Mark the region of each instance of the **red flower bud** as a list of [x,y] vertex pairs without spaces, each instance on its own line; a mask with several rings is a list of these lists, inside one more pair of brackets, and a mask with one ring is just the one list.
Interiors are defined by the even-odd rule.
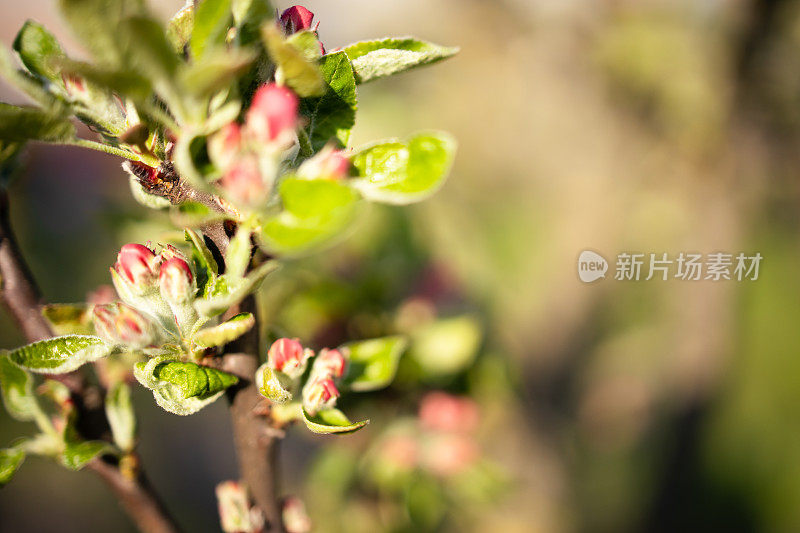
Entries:
[[297,339],[282,338],[275,341],[271,346],[268,352],[268,362],[271,367],[288,375],[293,378],[297,378],[304,372],[307,361],[313,353],[311,350],[305,350]]
[[315,373],[333,378],[341,378],[344,374],[346,362],[345,358],[339,350],[322,349],[315,359],[313,369]]
[[195,289],[194,282],[194,276],[187,262],[179,256],[173,256],[161,265],[159,276],[159,284],[162,297],[168,302],[173,303],[183,303],[190,299],[194,296]]
[[330,147],[326,147],[313,157],[304,162],[298,170],[298,175],[305,178],[312,179],[324,179],[339,180],[344,178],[348,175],[350,167],[350,162],[345,156],[343,151],[338,150],[334,150]]
[[287,35],[301,31],[310,29],[314,16],[314,14],[303,6],[296,5],[285,10],[280,17],[280,21]]
[[312,523],[304,505],[303,501],[296,497],[288,497],[283,501],[282,508],[282,519],[285,530],[289,533],[309,533],[312,529]]
[[155,275],[154,266],[156,262],[156,256],[150,249],[145,246],[139,244],[131,243],[123,246],[118,254],[116,263],[113,268],[121,276],[124,281],[137,288],[142,289],[154,283],[155,279]]
[[242,146],[241,126],[234,122],[225,126],[208,139],[208,152],[212,161],[220,170],[225,171],[230,168],[238,156]]
[[261,176],[257,161],[254,157],[250,156],[237,160],[228,170],[223,177],[218,183],[225,191],[230,199],[237,203],[247,205],[257,205],[265,200],[268,192],[268,190]]
[[303,389],[303,404],[309,415],[313,416],[320,411],[326,409],[334,407],[340,394],[334,383],[333,379],[328,376],[315,376],[313,374]]
[[424,397],[421,404],[419,416],[423,427],[432,431],[469,433],[476,430],[479,423],[479,412],[476,403],[468,398],[455,396],[442,392],[431,392]]
[[153,344],[156,339],[155,327],[151,321],[135,309],[122,303],[98,305],[93,308],[93,316],[96,333],[103,339],[112,344],[121,344],[135,348],[142,348]]
[[262,85],[256,92],[251,105],[246,114],[246,126],[247,132],[255,141],[266,144],[271,143],[282,145],[289,145],[293,139],[292,135],[297,125],[297,118],[299,101],[296,95],[289,89],[273,83]]

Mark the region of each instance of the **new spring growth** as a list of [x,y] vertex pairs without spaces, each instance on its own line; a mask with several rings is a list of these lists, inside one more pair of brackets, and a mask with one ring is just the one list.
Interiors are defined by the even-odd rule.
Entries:
[[134,349],[139,349],[154,344],[156,340],[156,329],[153,323],[141,313],[126,304],[120,303],[111,303],[113,304],[98,305],[93,308],[93,319],[97,334],[106,341],[114,345],[124,345]]
[[309,533],[312,529],[312,523],[303,501],[296,497],[290,496],[285,499],[282,504],[282,519],[285,530],[289,533]]
[[[287,36],[300,31],[309,30],[316,33],[319,23],[312,29],[312,23],[314,18],[314,14],[306,8],[302,6],[296,5],[285,10],[280,17],[280,25]],[[326,54],[325,49],[321,41],[319,44],[321,54]]]
[[272,368],[285,374],[293,379],[299,378],[305,370],[308,359],[313,356],[313,352],[308,349],[304,349],[298,339],[281,338],[275,341],[271,346],[268,352],[268,363]]
[[217,485],[215,492],[217,497],[221,528],[225,533],[260,532],[264,524],[264,519],[260,512],[250,507],[248,495],[246,488],[236,481],[226,481]]
[[190,268],[186,260],[181,257],[173,256],[165,261],[160,267],[159,278],[159,285],[162,298],[169,303],[176,304],[182,304],[193,298],[196,290],[194,277]]
[[319,179],[342,180],[348,176],[350,168],[350,162],[345,156],[343,151],[334,149],[328,146],[322,149],[318,154],[307,160],[298,168],[297,172],[298,176],[308,179]]
[[156,269],[158,261],[154,253],[147,247],[139,244],[131,243],[123,246],[118,254],[116,263],[113,268],[122,280],[135,294],[141,294],[145,292],[154,285],[156,278]]
[[248,136],[257,142],[267,145],[272,144],[282,147],[286,147],[294,142],[294,132],[297,126],[299,101],[297,97],[290,89],[273,83],[269,83],[259,88],[254,95],[252,103],[246,115],[246,128]]
[[303,389],[303,403],[307,412],[312,416],[322,410],[334,407],[340,394],[334,380],[343,377],[345,370],[345,359],[339,350],[322,349],[315,359],[312,368],[310,377]]

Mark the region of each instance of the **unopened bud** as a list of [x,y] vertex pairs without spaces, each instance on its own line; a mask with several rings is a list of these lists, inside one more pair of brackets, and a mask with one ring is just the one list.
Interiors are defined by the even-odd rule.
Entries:
[[424,428],[435,431],[459,433],[469,433],[476,430],[480,419],[477,404],[471,399],[464,397],[460,397],[437,391],[427,394],[421,401],[419,416],[421,424]]
[[324,375],[333,378],[340,378],[344,375],[346,360],[340,351],[335,349],[322,349],[315,359],[313,366],[313,372],[318,375]]
[[340,394],[334,383],[333,378],[326,376],[312,376],[303,388],[303,405],[310,416],[314,416],[320,411],[334,407]]
[[71,96],[76,98],[82,96],[87,92],[82,78],[75,75],[67,74],[62,74],[62,80],[67,93]]
[[314,14],[306,8],[302,6],[297,5],[284,10],[280,17],[280,21],[286,34],[288,35],[305,30],[311,29],[311,25],[314,17]]
[[274,144],[280,147],[291,144],[297,124],[299,102],[297,96],[289,89],[274,83],[270,83],[260,87],[255,94],[251,105],[246,114],[246,127],[248,135],[258,142],[265,144]]
[[156,339],[156,331],[152,322],[137,310],[125,304],[119,303],[98,305],[93,308],[93,315],[95,330],[100,337],[112,344],[122,344],[134,348],[143,348],[153,344]]
[[258,162],[255,157],[249,156],[237,160],[227,171],[219,182],[219,184],[224,190],[229,198],[238,204],[247,205],[256,205],[265,201],[269,191],[261,176]]
[[340,180],[348,176],[350,167],[350,163],[342,151],[326,147],[313,157],[304,162],[298,169],[298,175],[308,179],[321,179]]
[[116,263],[113,268],[122,279],[125,282],[136,292],[143,292],[154,284],[156,275],[154,268],[156,261],[156,256],[150,249],[145,246],[134,243],[130,243],[123,246],[118,254]]
[[217,485],[215,490],[217,499],[221,525],[222,530],[227,533],[232,533],[249,532],[254,531],[254,527],[252,523],[250,509],[247,492],[244,486],[237,482],[233,481],[226,481]]
[[193,298],[195,291],[194,276],[188,264],[183,258],[175,256],[168,259],[161,266],[159,276],[159,283],[161,295],[167,302],[176,304],[183,303]]
[[208,145],[208,151],[211,161],[223,172],[227,171],[232,165],[237,158],[241,149],[242,141],[241,128],[238,123],[232,122],[221,129],[209,138]]
[[312,351],[304,348],[297,339],[282,338],[275,341],[271,346],[268,352],[268,364],[274,369],[284,373],[294,379],[298,378],[305,370],[308,359],[313,355]]
[[288,533],[309,533],[312,528],[312,524],[303,501],[296,497],[291,496],[285,499],[282,505],[282,517],[284,528]]

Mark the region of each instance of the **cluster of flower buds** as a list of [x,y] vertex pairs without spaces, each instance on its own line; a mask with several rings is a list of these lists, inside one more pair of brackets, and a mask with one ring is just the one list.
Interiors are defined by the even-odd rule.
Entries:
[[151,320],[135,309],[123,303],[112,303],[110,304],[96,305],[93,309],[93,318],[96,331],[99,336],[109,343],[116,345],[122,344],[134,348],[144,348],[155,343],[157,339],[157,328]]
[[[297,32],[309,30],[316,34],[319,24],[312,26],[314,14],[306,8],[302,6],[297,5],[284,10],[280,17],[280,25],[287,36]],[[319,44],[321,54],[326,54],[325,49],[321,41]]]
[[258,89],[246,114],[244,126],[231,122],[208,139],[208,151],[212,162],[222,172],[222,177],[218,183],[228,197],[240,205],[256,205],[265,202],[275,180],[279,164],[284,152],[296,144],[296,130],[298,123],[298,98],[289,88],[269,82]]
[[312,529],[312,523],[305,506],[304,502],[300,499],[291,495],[282,501],[282,520],[284,528],[288,533],[309,533]]
[[313,351],[309,349],[304,349],[298,339],[280,338],[273,343],[268,352],[268,363],[272,368],[285,374],[293,379],[299,378],[304,372],[306,368],[307,362],[313,355]]
[[246,487],[235,481],[226,481],[217,485],[215,492],[217,497],[221,526],[222,530],[226,533],[254,533],[263,529],[264,519],[260,511],[250,507]]
[[339,350],[331,349],[322,349],[314,360],[309,378],[302,391],[304,407],[309,415],[313,416],[320,411],[334,407],[340,394],[334,382],[344,376],[346,363],[345,358]]

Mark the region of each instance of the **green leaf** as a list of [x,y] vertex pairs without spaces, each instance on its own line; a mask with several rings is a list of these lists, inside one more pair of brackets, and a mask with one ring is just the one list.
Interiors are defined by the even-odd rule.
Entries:
[[302,113],[309,121],[306,131],[314,151],[318,151],[326,145],[329,141],[334,140],[342,147],[347,145],[352,127],[354,126],[357,106],[356,83],[353,70],[345,52],[342,51],[325,55],[320,62],[320,70],[326,86],[324,94],[320,97],[302,99],[300,108]]
[[279,187],[284,209],[282,212],[263,221],[261,236],[262,244],[271,252],[286,255],[293,255],[305,253],[331,243],[332,239],[340,235],[355,217],[359,199],[358,194],[345,183],[328,180],[311,180],[289,177],[283,179]]
[[265,22],[272,19],[275,13],[268,0],[232,0],[232,12],[237,29],[236,40],[240,45],[245,45],[254,43],[260,40],[260,29]]
[[181,416],[191,415],[217,400],[224,393],[224,389],[212,394],[186,398],[181,387],[175,384],[157,379],[154,375],[155,368],[164,363],[172,362],[169,356],[155,356],[145,363],[137,363],[134,367],[134,375],[141,384],[152,391],[157,404],[168,412]]
[[320,434],[349,433],[356,431],[368,424],[369,420],[353,423],[348,419],[346,415],[337,409],[333,408],[318,412],[313,418],[303,408],[303,420],[310,431]]
[[250,313],[241,313],[218,325],[203,329],[197,332],[192,339],[195,343],[202,347],[222,346],[236,339],[251,329],[255,324],[255,317]]
[[386,387],[395,377],[400,357],[407,347],[407,340],[400,336],[393,336],[349,343],[341,347],[348,361],[347,373],[344,379],[344,385],[357,392],[371,391]]
[[178,386],[183,394],[184,398],[212,395],[224,390],[238,382],[238,378],[231,374],[212,368],[189,362],[172,361],[162,363],[154,368],[153,375],[156,379],[168,382]]
[[227,248],[225,257],[226,275],[232,279],[241,278],[245,273],[250,261],[252,253],[252,245],[251,240],[252,230],[250,226],[246,224],[239,224],[236,233],[231,239]]
[[409,356],[417,362],[425,374],[432,377],[451,375],[466,369],[475,359],[482,337],[480,324],[476,319],[470,316],[463,316],[436,321],[413,332]]
[[265,24],[262,30],[263,39],[270,57],[278,68],[276,75],[276,81],[283,82],[290,87],[301,97],[319,96],[325,92],[325,85],[322,74],[315,60],[306,57],[302,40],[288,41],[274,24]]
[[0,102],[0,140],[16,142],[28,140],[32,140],[55,143],[73,141],[76,136],[75,127],[67,117],[50,113],[38,108],[28,107],[20,107]]
[[118,382],[113,385],[106,395],[105,404],[105,412],[111,428],[114,441],[117,446],[124,452],[128,452],[132,451],[135,445],[136,427],[136,419],[131,400],[131,394],[129,386],[123,382]]
[[176,52],[183,53],[184,47],[188,44],[191,37],[194,20],[194,5],[188,4],[179,10],[168,22],[166,35]]
[[33,379],[28,373],[11,363],[7,356],[0,356],[0,389],[5,407],[10,416],[18,420],[27,421],[34,420],[40,411],[39,407],[33,392]]
[[165,32],[159,23],[154,19],[144,16],[132,16],[122,20],[117,30],[119,39],[125,52],[126,67],[142,73],[163,85],[171,86],[179,64],[179,58],[166,38]]
[[398,205],[402,205],[420,201],[430,196],[441,187],[450,171],[456,148],[456,143],[452,137],[444,133],[420,133],[405,141],[393,140],[381,142],[361,149],[352,156],[352,162],[363,178],[353,180],[353,184],[368,200]]
[[411,37],[391,38],[354,43],[343,49],[352,63],[358,83],[364,83],[401,72],[416,67],[430,64],[451,57],[460,50],[456,47],[445,47]]
[[238,280],[231,280],[225,275],[218,277],[211,292],[207,293],[203,299],[196,299],[194,305],[200,315],[209,318],[220,314],[239,302],[257,289],[267,275],[279,267],[276,261],[268,261],[257,268],[246,277]]
[[196,60],[202,58],[206,50],[225,43],[225,38],[232,21],[231,0],[202,0],[196,9],[190,43],[191,56]]
[[0,488],[9,482],[14,474],[22,464],[25,458],[25,452],[21,448],[13,447],[14,448],[0,449]]
[[208,96],[229,86],[236,80],[238,75],[251,65],[256,56],[251,51],[238,49],[213,48],[206,50],[204,58],[199,62],[184,66],[181,70],[180,75],[181,86],[191,93],[200,97]]
[[268,363],[264,363],[257,369],[256,373],[255,382],[260,394],[277,404],[284,404],[292,399],[293,395],[281,380],[279,373],[270,367]]
[[53,60],[66,57],[63,50],[53,35],[37,22],[28,19],[17,35],[13,44],[13,48],[19,55],[24,65],[31,73],[59,84],[62,84],[60,70]]
[[75,34],[91,52],[93,56],[106,66],[125,67],[123,50],[124,44],[121,40],[120,24],[125,17],[144,14],[144,3],[139,0],[60,0],[59,5],[64,16]]
[[64,447],[59,457],[61,464],[66,467],[73,470],[80,470],[90,461],[101,454],[113,452],[112,446],[105,442],[101,441],[87,441],[82,439],[74,425],[74,420],[68,420],[64,430],[63,437]]
[[94,331],[91,322],[91,316],[88,304],[49,304],[42,307],[42,314],[48,322],[56,335],[91,335]]
[[191,255],[197,277],[197,286],[201,294],[205,293],[209,284],[214,282],[218,273],[218,266],[214,258],[212,253],[206,244],[202,235],[191,229],[185,229],[185,240],[191,244]]
[[111,347],[98,337],[89,335],[67,335],[36,342],[9,352],[8,357],[13,363],[22,368],[33,372],[49,374],[58,374],[70,372],[78,368],[87,362],[91,362],[106,356],[113,351]]

